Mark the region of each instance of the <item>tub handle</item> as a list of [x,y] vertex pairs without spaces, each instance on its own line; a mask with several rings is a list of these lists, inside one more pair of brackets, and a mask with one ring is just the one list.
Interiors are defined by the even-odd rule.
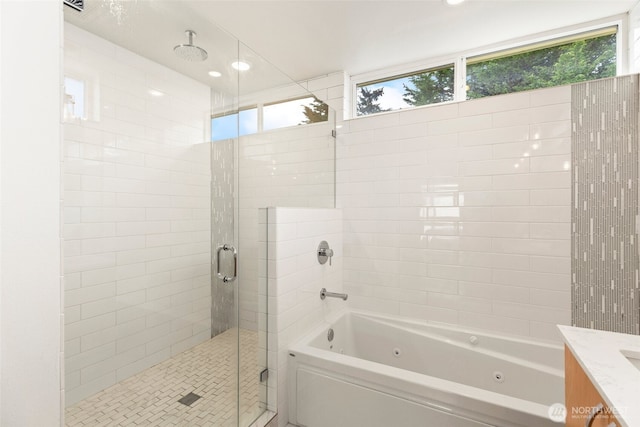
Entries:
[[591,427],[597,415],[601,413],[603,411],[604,407],[603,403],[598,403],[598,404],[590,409],[590,414],[588,418],[585,423],[585,427]]
[[[237,252],[236,248],[232,245],[228,244],[224,244],[217,248],[217,260],[216,269],[217,277],[222,279],[224,283],[229,283],[234,281],[237,277]],[[234,270],[232,276],[228,276],[224,275],[220,272],[220,267],[221,251],[232,251],[233,255]]]

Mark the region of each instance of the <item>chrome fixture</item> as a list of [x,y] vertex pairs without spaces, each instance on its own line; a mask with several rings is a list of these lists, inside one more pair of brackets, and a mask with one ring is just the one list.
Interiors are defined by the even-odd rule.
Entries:
[[207,59],[208,55],[206,50],[193,44],[193,37],[197,35],[194,30],[186,30],[185,33],[188,37],[188,43],[178,45],[174,47],[174,51],[177,56],[185,60],[190,61],[203,61]]
[[330,249],[329,244],[325,241],[321,241],[318,247],[317,252],[318,262],[321,264],[325,264],[329,259],[329,263],[331,266],[331,259],[334,254],[334,250]]
[[327,288],[322,288],[320,292],[320,296],[321,300],[323,300],[327,297],[338,298],[340,298],[346,301],[348,297],[348,294],[344,293],[339,293],[329,292],[325,289]]
[[[216,269],[217,277],[222,279],[224,283],[229,283],[234,281],[237,277],[237,251],[235,247],[229,244],[225,244],[218,247],[217,250],[217,267]],[[221,255],[220,257],[222,251],[232,251],[233,255],[234,271],[232,276],[228,276],[224,275],[220,272],[220,263]]]

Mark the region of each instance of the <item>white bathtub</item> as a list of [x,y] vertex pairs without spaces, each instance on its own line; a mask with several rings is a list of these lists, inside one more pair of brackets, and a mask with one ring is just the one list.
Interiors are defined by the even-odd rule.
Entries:
[[[450,327],[357,312],[351,312],[320,328],[290,348],[288,368],[289,402],[289,422],[300,426],[317,427],[377,427],[456,427],[479,426],[530,427],[559,426],[548,418],[549,405],[564,402],[563,351],[562,346],[488,333],[466,328]],[[327,335],[330,328],[334,331],[333,341],[329,342]]]

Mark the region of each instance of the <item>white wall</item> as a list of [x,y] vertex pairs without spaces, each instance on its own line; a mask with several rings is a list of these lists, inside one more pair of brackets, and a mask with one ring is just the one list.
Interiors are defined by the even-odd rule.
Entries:
[[0,5],[0,103],[0,141],[0,196],[2,208],[0,224],[0,314],[0,351],[1,403],[0,424],[4,426],[61,426],[61,332],[60,199],[60,118],[62,4],[58,1],[3,1]]
[[[2,327],[3,323],[2,312],[2,287],[3,279],[2,272],[3,274],[2,265],[3,259],[0,254],[0,384],[2,383],[2,350],[1,346],[2,340]],[[2,62],[7,59],[3,59],[3,51],[2,47],[3,33],[0,29],[0,101],[4,91],[3,86],[2,73]],[[1,129],[5,127],[3,125],[2,106],[2,102],[0,102],[0,166],[2,163],[2,147],[1,149],[2,136]],[[3,176],[0,167],[0,206],[2,206],[2,182]],[[0,208],[0,246],[2,243],[2,211]],[[0,385],[0,418],[2,417],[2,388]],[[0,1],[0,23],[2,23],[3,17],[3,3]]]
[[570,323],[570,136],[570,86],[566,86],[376,115],[347,121],[338,133],[337,176],[338,205],[344,213],[344,284],[350,307],[547,339],[559,339],[554,325]]
[[210,92],[208,87],[69,24],[65,24],[65,75],[85,82],[85,118],[67,118],[65,125],[64,162],[64,246],[66,341],[66,381],[67,405],[73,403],[210,338],[210,172],[208,139]]
[[[343,245],[342,238],[342,212],[338,209],[292,208],[278,208],[268,208],[268,227],[266,237],[268,248],[268,308],[269,354],[268,359],[270,372],[269,389],[269,409],[274,410],[277,405],[279,426],[286,426],[288,418],[288,405],[287,368],[289,346],[303,334],[320,323],[326,316],[346,307],[347,302],[337,299],[320,300],[319,292],[324,287],[333,292],[342,292]],[[331,266],[328,262],[322,265],[317,261],[317,247],[322,240],[326,240],[334,251]]]

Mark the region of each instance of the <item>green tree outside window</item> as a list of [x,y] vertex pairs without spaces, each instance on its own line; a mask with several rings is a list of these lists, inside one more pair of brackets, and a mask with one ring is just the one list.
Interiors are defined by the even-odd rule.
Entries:
[[561,85],[615,76],[616,72],[616,34],[588,39],[500,58],[474,63],[470,60],[467,66],[467,98],[470,99]]

